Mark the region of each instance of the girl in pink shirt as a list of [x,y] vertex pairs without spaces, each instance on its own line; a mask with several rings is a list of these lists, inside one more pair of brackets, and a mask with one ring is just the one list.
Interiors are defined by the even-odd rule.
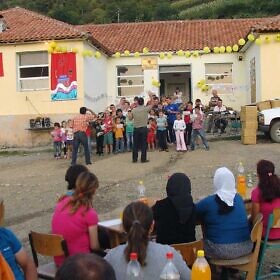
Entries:
[[[57,203],[52,219],[52,233],[62,235],[66,241],[70,256],[79,253],[88,253],[92,250],[99,249],[99,246],[97,230],[98,217],[96,212],[92,205],[92,199],[95,192],[99,185],[97,177],[93,174],[87,171],[84,171],[78,177],[76,183],[76,188],[73,196],[66,197]],[[60,266],[64,260],[63,256],[54,258],[56,265]]]
[[[263,226],[264,226],[262,235],[265,236],[268,222],[268,218],[275,208],[280,208],[280,179],[275,173],[275,167],[273,163],[269,161],[265,160],[260,160],[257,164],[257,172],[259,179],[258,185],[252,192],[251,197],[253,205],[252,206],[252,221],[258,213],[263,213]],[[280,228],[275,228],[270,230],[269,239],[280,239]]]

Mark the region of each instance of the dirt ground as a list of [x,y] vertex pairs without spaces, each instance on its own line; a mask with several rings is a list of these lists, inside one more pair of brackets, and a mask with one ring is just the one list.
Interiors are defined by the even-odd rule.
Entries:
[[[175,147],[171,147],[169,153],[156,151],[148,153],[149,163],[132,163],[130,153],[98,157],[94,154],[92,159],[93,163],[89,169],[99,177],[100,187],[94,199],[94,205],[99,215],[100,220],[111,218],[118,218],[121,211],[125,205],[137,197],[136,189],[139,180],[143,180],[148,196],[160,198],[165,196],[165,187],[168,176],[175,172],[184,172],[190,177],[192,184],[192,193],[195,200],[212,193],[213,174],[218,167],[225,166],[235,172],[236,165],[240,160],[244,163],[247,173],[253,174],[253,178],[256,183],[255,166],[257,161],[264,158],[273,161],[276,165],[277,171],[280,175],[280,145],[271,143],[267,140],[260,140],[257,145],[243,146],[239,140],[224,140],[220,141],[210,142],[210,151],[206,151],[200,147],[193,152],[179,153],[175,151]],[[65,192],[66,186],[64,179],[65,172],[70,163],[67,159],[55,160],[51,152],[47,149],[34,149],[28,152],[0,155],[0,184],[1,196],[4,200],[6,209],[5,218],[5,225],[13,230],[29,251],[27,236],[31,229],[44,232],[49,232],[51,217],[56,202],[57,196]],[[267,255],[266,267],[272,264],[280,264],[280,255],[275,253]],[[80,157],[79,161],[84,164],[84,158]]]

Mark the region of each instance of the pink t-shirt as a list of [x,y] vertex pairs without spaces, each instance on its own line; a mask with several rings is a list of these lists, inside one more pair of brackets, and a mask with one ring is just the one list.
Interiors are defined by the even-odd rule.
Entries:
[[[263,224],[264,226],[262,235],[265,236],[268,222],[268,218],[275,208],[279,208],[280,206],[280,198],[274,199],[273,201],[269,202],[262,201],[261,196],[261,192],[259,188],[257,187],[252,191],[251,196],[252,202],[259,203],[260,205],[260,211],[263,215]],[[270,229],[269,239],[280,239],[280,228]]]
[[[85,213],[85,207],[80,207],[75,214],[70,214],[70,208],[68,205],[65,209],[64,207],[69,201],[72,197],[67,197],[61,201],[57,203],[52,219],[52,233],[57,234],[61,234],[66,241],[69,252],[69,255],[73,255],[77,253],[90,253],[90,242],[88,229],[90,226],[97,225],[98,221],[98,216],[95,210],[92,208],[88,209]],[[54,260],[57,266],[62,264],[64,260],[63,256],[59,257],[55,257]]]

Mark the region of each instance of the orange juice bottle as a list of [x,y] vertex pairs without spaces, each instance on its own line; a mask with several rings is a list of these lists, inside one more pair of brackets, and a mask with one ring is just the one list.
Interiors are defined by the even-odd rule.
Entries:
[[237,170],[238,175],[237,176],[237,192],[243,197],[247,196],[246,195],[246,179],[244,169],[242,162],[239,162]]
[[204,256],[204,251],[202,250],[198,250],[197,253],[197,258],[192,267],[191,274],[191,280],[211,280],[211,272],[210,267],[207,261]]

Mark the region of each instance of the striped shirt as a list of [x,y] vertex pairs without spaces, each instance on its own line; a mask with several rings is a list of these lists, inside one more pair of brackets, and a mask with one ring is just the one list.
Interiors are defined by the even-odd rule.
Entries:
[[96,119],[95,115],[85,114],[78,114],[80,115],[76,115],[72,120],[73,126],[73,131],[74,133],[79,131],[84,132],[86,132],[88,126],[90,121],[92,121]]

